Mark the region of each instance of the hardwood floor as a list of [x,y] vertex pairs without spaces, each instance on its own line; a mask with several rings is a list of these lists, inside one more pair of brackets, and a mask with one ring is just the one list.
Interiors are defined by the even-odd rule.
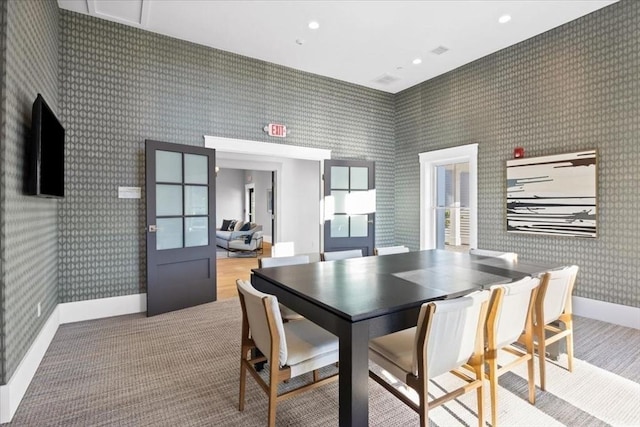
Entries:
[[258,258],[267,257],[271,257],[271,243],[263,242],[263,253],[259,254],[257,258],[252,257],[246,258],[239,257],[223,258],[217,260],[217,300],[231,298],[237,296],[236,281],[238,279],[250,280],[251,269],[258,267]]

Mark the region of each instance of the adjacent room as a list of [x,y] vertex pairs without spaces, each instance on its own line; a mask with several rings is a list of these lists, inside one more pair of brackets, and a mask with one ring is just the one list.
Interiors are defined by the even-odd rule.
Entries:
[[518,1],[357,1],[0,0],[1,45],[0,282],[0,423],[13,426],[174,425],[388,426],[393,425],[640,425],[640,262],[635,251],[640,242],[640,195],[636,183],[640,166],[640,2],[634,0]]

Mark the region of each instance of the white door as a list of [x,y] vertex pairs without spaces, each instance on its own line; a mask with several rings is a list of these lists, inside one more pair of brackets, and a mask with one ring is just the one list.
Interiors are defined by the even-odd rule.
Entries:
[[421,249],[446,249],[460,251],[466,251],[470,247],[477,247],[477,143],[429,152],[419,154],[420,161],[421,237],[420,245]]

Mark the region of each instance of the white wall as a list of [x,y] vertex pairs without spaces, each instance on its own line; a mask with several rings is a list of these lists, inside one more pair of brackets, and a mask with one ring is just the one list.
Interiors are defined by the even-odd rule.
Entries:
[[243,218],[244,194],[244,171],[236,169],[232,169],[220,168],[216,180],[216,227],[219,228],[222,223],[223,219],[235,219],[239,220]]
[[271,215],[267,210],[267,190],[271,188],[271,171],[266,171],[250,170],[245,172],[245,181],[247,184],[254,183],[256,216],[255,221],[258,224],[262,225],[265,240],[271,242],[272,227],[271,222]]
[[282,194],[278,195],[280,221],[278,222],[280,239],[277,241],[294,241],[296,254],[315,253],[320,252],[320,202],[321,198],[320,187],[320,161],[284,159],[280,184],[282,189]]

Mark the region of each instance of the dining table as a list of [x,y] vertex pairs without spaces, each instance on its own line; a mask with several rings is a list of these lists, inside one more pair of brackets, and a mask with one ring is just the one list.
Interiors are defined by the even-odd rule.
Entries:
[[421,305],[426,302],[454,298],[497,284],[504,284],[547,271],[558,266],[521,260],[514,262],[502,259],[436,249],[381,256],[374,256],[287,266],[252,269],[251,282],[256,289],[276,296],[280,302],[339,338],[339,399],[338,418],[340,426],[368,426],[368,343],[370,339],[415,326]]

